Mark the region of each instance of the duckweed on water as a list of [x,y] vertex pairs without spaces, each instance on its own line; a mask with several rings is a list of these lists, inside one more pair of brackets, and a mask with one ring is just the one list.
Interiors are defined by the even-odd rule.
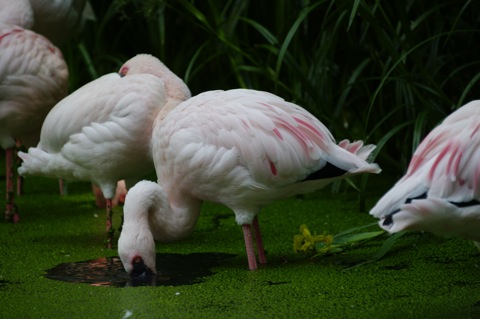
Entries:
[[[308,256],[293,253],[292,239],[302,224],[307,224],[313,230],[324,230],[331,234],[337,234],[347,230],[374,222],[370,216],[357,211],[357,193],[332,194],[327,191],[278,202],[264,209],[259,215],[269,265],[256,271],[249,271],[246,262],[241,228],[235,223],[234,214],[221,206],[206,203],[193,236],[185,240],[170,244],[156,244],[159,256],[203,254],[228,254],[228,258],[218,260],[216,264],[208,268],[211,273],[199,273],[195,284],[131,287],[119,289],[53,280],[45,277],[49,270],[58,265],[93,260],[113,260],[118,268],[117,251],[103,249],[104,211],[94,206],[94,199],[88,184],[71,184],[69,196],[57,196],[57,181],[29,178],[25,185],[25,195],[18,198],[21,222],[16,225],[0,222],[0,248],[2,255],[0,262],[0,318],[121,318],[128,313],[131,318],[289,318],[307,315],[314,318],[475,318],[480,316],[480,284],[478,280],[480,257],[475,246],[463,239],[445,238],[423,233],[412,233],[401,237],[381,260],[345,271],[344,269],[370,259],[378,252],[385,240],[383,235],[338,253],[312,259]],[[117,208],[114,215],[115,227],[119,226],[121,209]],[[369,194],[370,206],[380,194]],[[118,269],[119,276],[126,276]]]

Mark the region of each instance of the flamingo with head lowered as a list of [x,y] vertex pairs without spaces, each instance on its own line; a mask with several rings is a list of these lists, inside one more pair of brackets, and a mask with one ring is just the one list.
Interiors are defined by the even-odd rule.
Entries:
[[29,148],[27,153],[20,152],[19,156],[24,161],[17,171],[24,176],[34,175],[63,179],[67,181],[90,181],[99,186],[106,200],[107,228],[107,246],[111,248],[113,232],[111,217],[112,213],[112,201],[119,180],[125,180],[127,188],[154,170],[150,147],[153,125],[156,116],[161,109],[171,109],[184,100],[190,97],[190,91],[183,81],[152,55],[140,54],[129,60],[120,68],[120,72],[105,75],[83,86],[58,103],[47,116],[42,126],[40,140],[37,147]]
[[265,264],[266,260],[257,216],[261,207],[284,197],[315,191],[334,181],[356,174],[381,172],[379,166],[365,161],[375,146],[363,146],[363,142],[350,143],[346,140],[337,145],[328,129],[310,113],[298,106],[270,93],[244,89],[213,91],[202,93],[180,104],[168,113],[160,112],[155,123],[152,139],[152,154],[159,182],[141,181],[131,188],[127,194],[124,207],[124,222],[118,245],[119,255],[127,272],[132,274],[155,273],[155,241],[167,242],[184,238],[193,232],[203,201],[217,202],[232,209],[238,223],[243,229],[249,269],[257,269],[257,261],[254,250],[252,228],[257,246],[259,263]]
[[371,210],[370,214],[380,219],[379,225],[386,230],[393,233],[405,230],[418,230],[427,231],[439,234],[460,236],[480,243],[480,99],[464,105],[450,115],[439,125],[431,131],[419,145],[412,158],[406,173],[378,202]]

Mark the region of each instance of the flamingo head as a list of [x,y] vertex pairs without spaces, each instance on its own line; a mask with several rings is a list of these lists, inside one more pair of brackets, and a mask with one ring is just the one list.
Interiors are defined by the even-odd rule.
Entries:
[[163,80],[165,84],[165,87],[168,97],[182,101],[191,97],[191,93],[186,84],[157,58],[148,54],[138,54],[124,63],[119,70],[119,75],[122,77],[134,74],[151,74]]
[[135,278],[140,277],[147,277],[156,274],[155,245],[152,236],[145,236],[139,233],[135,234],[132,233],[128,234],[124,228],[119,239],[118,246],[118,250],[119,256],[126,271],[130,276]]
[[141,186],[145,183],[140,183],[130,189],[125,198],[124,211],[124,221],[118,244],[118,250],[119,256],[127,273],[134,277],[156,274],[156,260],[155,243],[149,223],[148,219],[149,201],[144,199],[145,192]]

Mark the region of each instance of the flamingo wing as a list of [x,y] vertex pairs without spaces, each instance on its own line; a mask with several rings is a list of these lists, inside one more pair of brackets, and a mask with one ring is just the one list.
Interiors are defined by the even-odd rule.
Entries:
[[215,186],[233,184],[238,188],[242,185],[247,188],[274,189],[307,179],[313,173],[330,163],[343,173],[348,172],[357,164],[362,165],[367,164],[362,159],[342,147],[337,146],[331,134],[325,126],[307,111],[270,93],[251,90],[238,89],[226,91],[213,91],[202,93],[182,103],[166,116],[165,120],[156,125],[156,136],[160,136],[159,148],[154,145],[154,154],[159,154],[157,169],[171,180],[187,178],[186,184],[194,181],[197,186],[203,181],[209,185],[216,182]]
[[[31,148],[27,154],[19,153],[24,160],[19,172],[25,175],[40,175],[52,177],[62,177],[67,179],[100,181],[105,178],[116,181],[138,171],[138,161],[151,162],[151,158],[145,159],[149,152],[152,128],[148,126],[153,120],[161,108],[166,96],[162,80],[150,74],[134,75],[120,78],[118,74],[109,74],[87,84],[67,97],[54,107],[47,117],[42,128],[40,144],[35,149]],[[41,150],[45,162],[50,156],[49,163],[34,162],[32,157],[37,157]],[[60,172],[69,176],[58,176]]]
[[[229,91],[215,91],[203,93],[184,102],[166,117],[160,128],[167,138],[165,147],[170,144],[183,146],[179,152],[172,153],[179,161],[188,163],[188,167],[203,164],[208,165],[213,170],[223,170],[222,165],[236,165],[239,160],[256,180],[265,181],[275,178],[294,181],[306,177],[310,170],[314,169],[318,161],[333,142],[333,138],[325,127],[309,114],[296,108],[296,106],[268,93],[249,90],[233,90]],[[236,163],[223,162],[219,159],[212,162],[211,156],[215,157],[215,153],[219,151],[226,155],[232,149],[236,150],[235,158],[231,158]],[[304,172],[298,172],[298,167],[304,168]],[[210,164],[220,166],[214,168]]]
[[449,116],[424,139],[414,154],[404,179],[413,179],[417,176],[421,176],[424,186],[429,189],[429,194],[456,202],[468,201],[479,197],[480,149],[480,103],[471,102]]
[[[423,229],[439,232],[454,233],[465,229],[466,222],[460,227],[451,227],[455,221],[467,221],[476,213],[480,204],[480,102],[471,102],[449,116],[442,123],[429,133],[419,146],[413,156],[406,174],[390,191],[386,193],[372,209],[370,213],[374,216],[382,219],[381,226],[393,232],[405,229]],[[445,225],[449,225],[448,230]]]
[[38,132],[45,117],[50,109],[67,94],[68,76],[68,69],[60,51],[45,38],[33,32],[14,26],[0,25],[0,139],[3,147],[13,146],[15,137],[26,138],[29,134],[37,133],[35,144],[38,140]]

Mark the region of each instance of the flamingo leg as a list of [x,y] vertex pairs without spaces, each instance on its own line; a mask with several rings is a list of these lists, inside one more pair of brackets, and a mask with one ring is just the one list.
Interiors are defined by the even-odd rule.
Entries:
[[111,199],[106,199],[106,236],[105,243],[106,241],[106,246],[108,249],[112,249],[113,238],[114,230],[112,223],[113,208],[112,199],[110,198]]
[[59,185],[59,189],[60,195],[64,195],[68,194],[67,184],[63,179],[59,179],[58,181]]
[[258,268],[256,259],[251,230],[251,225],[249,224],[243,224],[242,226],[243,230],[246,249],[247,257],[250,271],[251,270],[255,270]]
[[[17,195],[22,195],[23,193],[23,183],[24,179],[21,175],[17,174],[16,173],[17,177],[16,186],[16,191]],[[22,146],[22,144],[20,140],[18,138],[16,141],[16,146],[15,153],[14,157],[16,158],[17,166],[18,167],[19,167],[22,161],[18,155],[18,151]]]
[[11,221],[16,224],[19,220],[19,218],[14,202],[14,167],[13,163],[14,159],[14,154],[15,152],[13,148],[6,149],[6,201],[5,218],[7,221]]
[[258,220],[258,216],[255,216],[255,217],[252,224],[254,232],[256,243],[257,250],[258,254],[258,257],[260,264],[266,264],[267,262],[265,254],[263,242],[261,233]]
[[17,180],[16,189],[17,195],[22,195],[23,193],[23,184],[24,178],[22,176],[18,175],[17,175]]

